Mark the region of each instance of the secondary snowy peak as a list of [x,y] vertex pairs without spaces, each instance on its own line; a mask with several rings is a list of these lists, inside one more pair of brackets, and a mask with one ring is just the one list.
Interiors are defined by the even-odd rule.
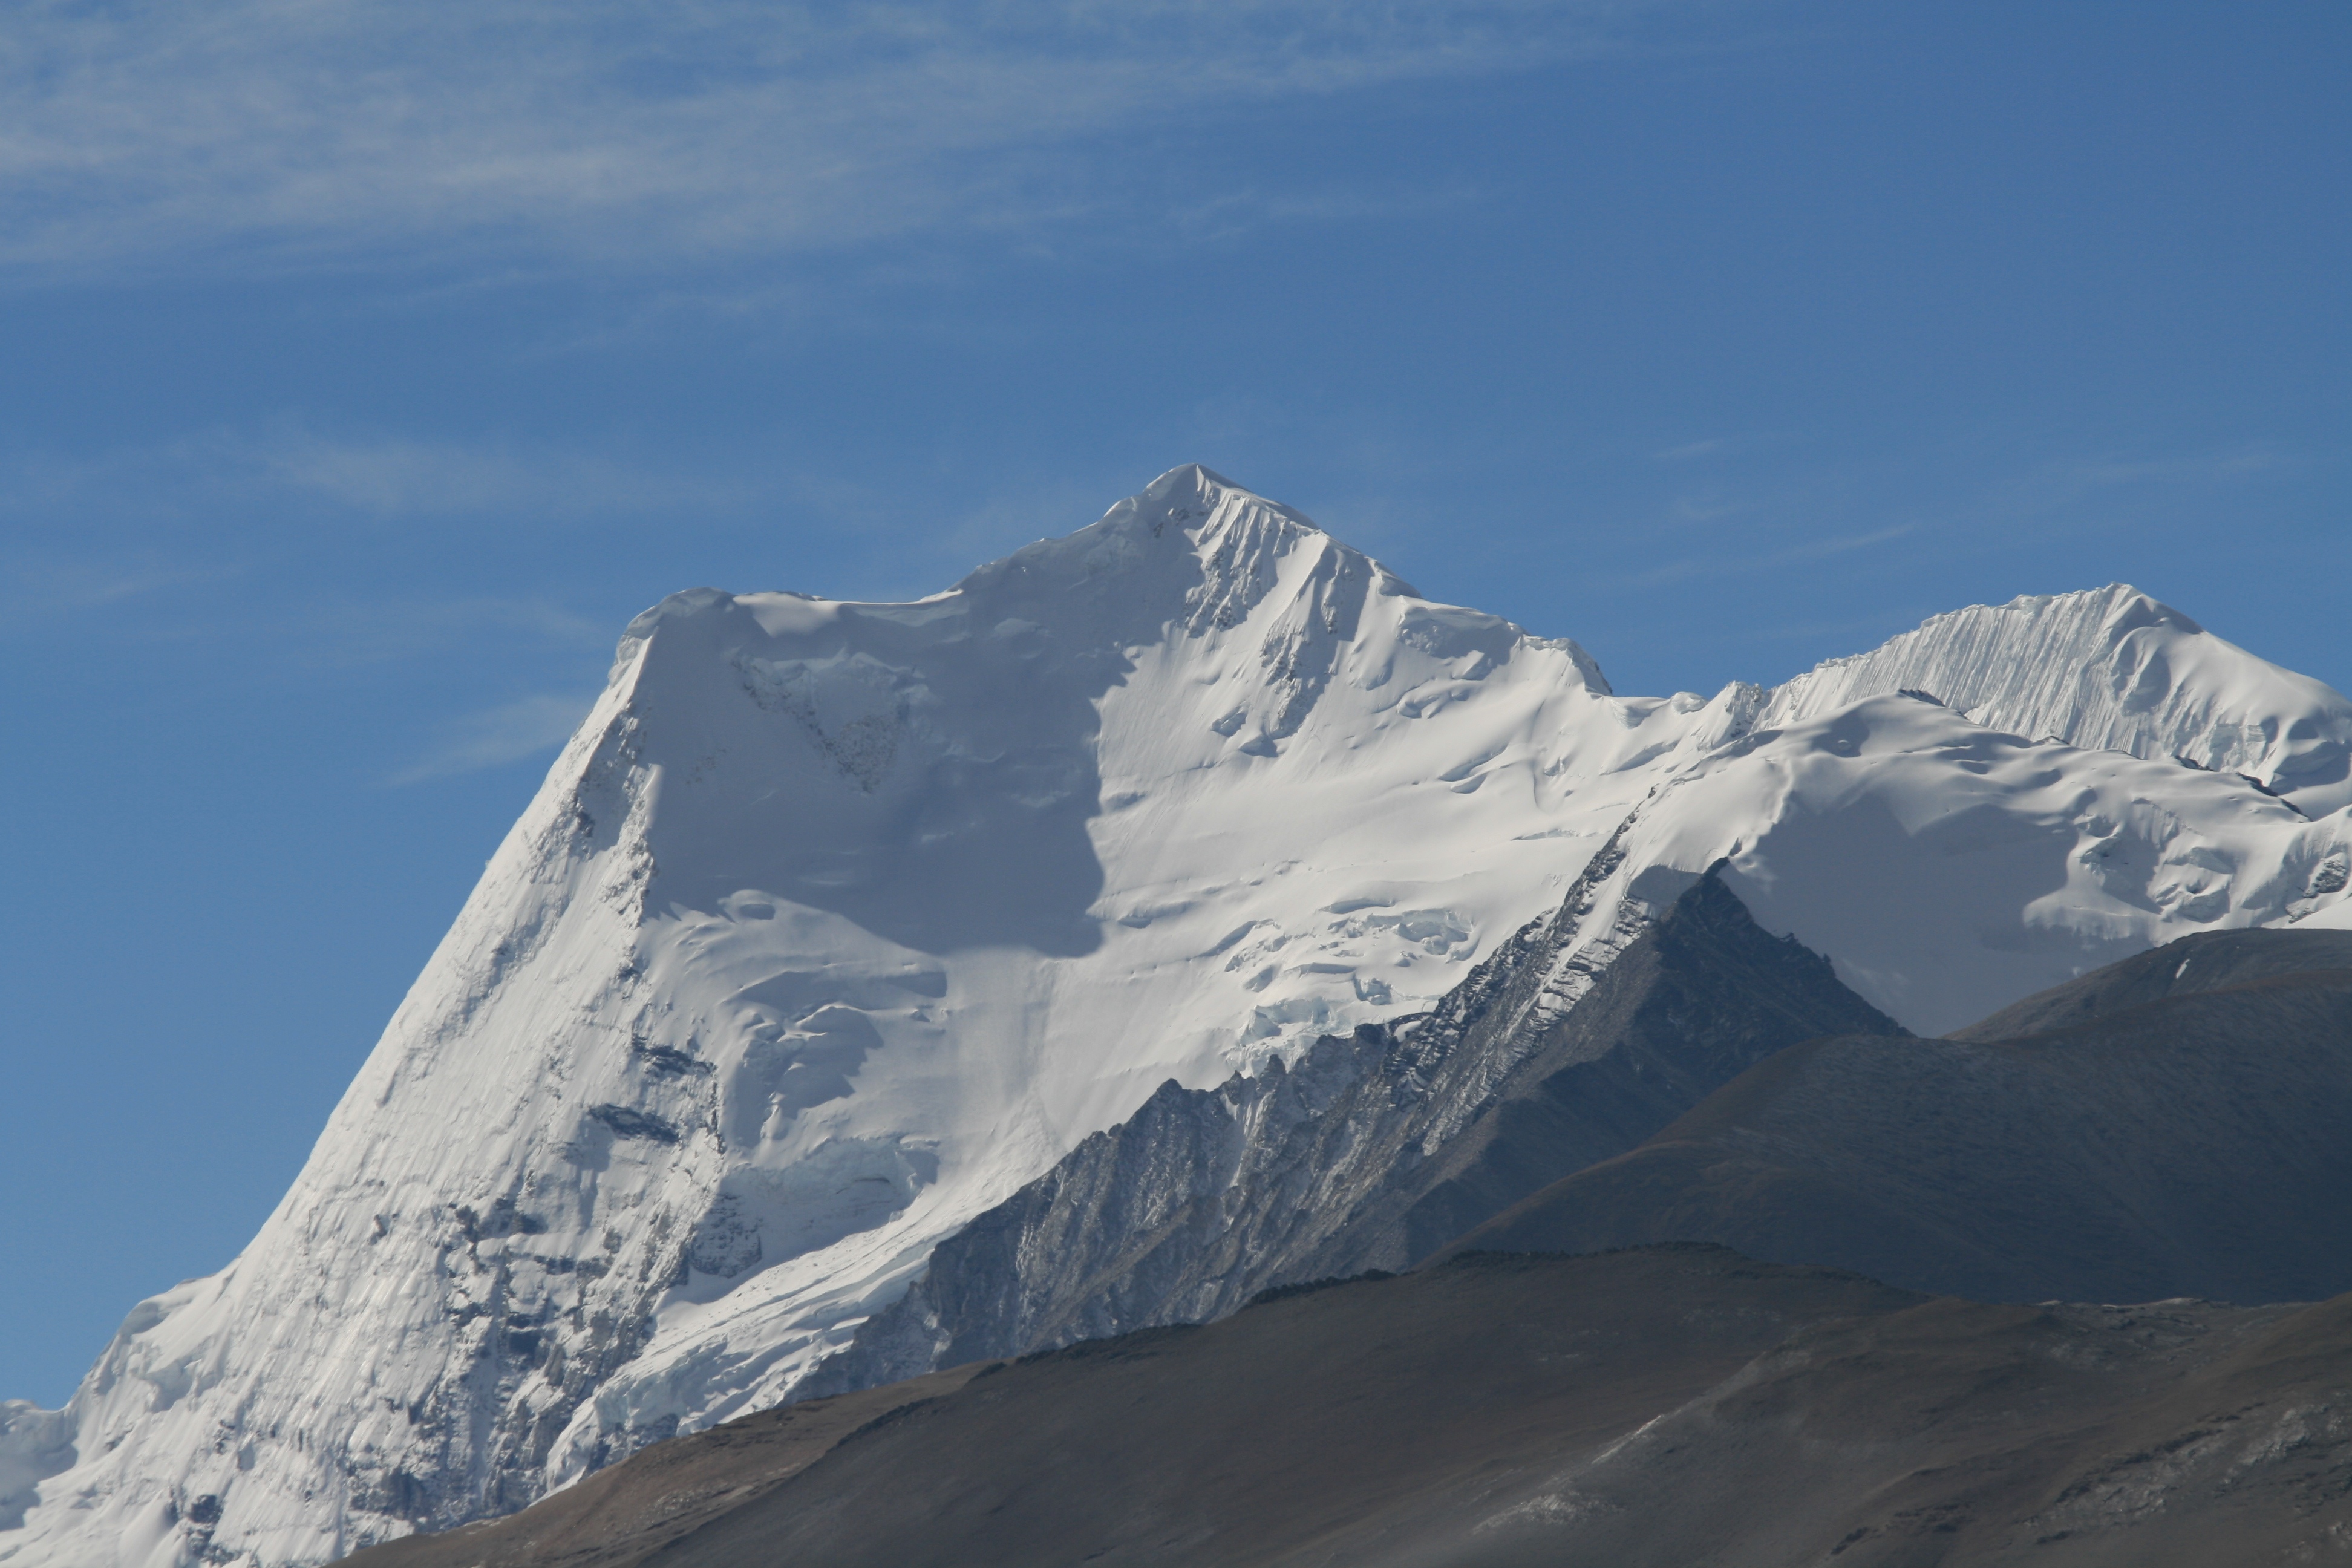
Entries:
[[2186,616],[2124,584],[2095,590],[2018,598],[2000,606],[1977,605],[1937,616],[1868,653],[1828,661],[1775,689],[1758,721],[1768,728],[1821,716],[1865,697],[1922,690],[1990,729],[2151,758],[2179,758],[2203,768],[2245,773],[2315,816],[2352,803],[2352,702],[2323,683],[2275,666],[2210,633]]
[[1625,862],[1615,885],[1650,898],[1726,858],[1725,879],[1765,929],[1831,955],[1842,980],[1917,1034],[1958,1028],[2014,999],[2194,931],[2294,921],[2342,902],[2352,841],[2352,811],[2315,822],[2237,775],[1992,731],[1931,700],[1878,697],[1782,729],[1763,728],[1676,773],[1643,808],[1623,838]]

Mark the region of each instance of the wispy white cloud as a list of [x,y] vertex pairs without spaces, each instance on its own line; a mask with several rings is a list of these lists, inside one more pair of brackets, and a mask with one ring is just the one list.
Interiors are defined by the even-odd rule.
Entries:
[[51,550],[9,552],[0,560],[0,609],[13,626],[37,625],[49,616],[120,609],[176,593],[211,590],[242,574],[242,568],[231,563],[190,564],[153,551],[102,551],[84,557]]
[[407,597],[351,598],[305,605],[299,614],[283,616],[275,626],[299,648],[306,662],[333,667],[373,664],[436,656],[455,648],[545,649],[580,653],[601,652],[611,646],[618,632],[541,598],[485,595],[445,600]]
[[699,510],[735,510],[749,499],[740,488],[702,476],[635,468],[596,453],[576,449],[422,440],[391,434],[326,437],[297,426],[282,426],[257,437],[218,443],[219,455],[250,483],[278,486],[312,495],[338,506],[375,516],[410,518],[494,512],[597,514],[664,506],[690,506]]
[[2068,498],[2103,490],[2149,485],[2212,485],[2240,481],[2275,471],[2289,463],[2285,453],[2263,445],[2244,445],[2199,451],[2139,454],[2105,453],[2063,458],[2043,464],[2024,477],[2019,487],[2025,491]]
[[[1911,514],[1912,521],[1773,543],[1761,531],[1722,522],[1732,516],[1788,517],[1869,479],[1869,465],[1829,469],[1804,483],[1764,482],[1748,491],[1731,485],[1695,488],[1666,503],[1665,512],[1679,522],[1706,527],[1719,545],[1711,551],[1690,551],[1612,580],[1626,587],[1651,588],[1864,554],[1906,539],[1916,539],[1920,550],[1952,557],[2030,529],[2042,537],[2147,528],[2152,505],[2171,495],[2196,497],[2202,507],[2217,490],[2270,480],[2313,459],[2273,444],[2250,442],[2200,449],[2137,453],[2129,449],[2043,455],[2026,461],[1978,458],[1992,475],[1972,491],[1906,498],[1888,507]],[[1651,454],[1654,460],[1672,461],[1719,456],[1735,442],[1708,440]]]
[[204,6],[27,0],[0,35],[0,265],[39,277],[68,268],[186,267],[201,256],[240,267],[405,260],[453,250],[656,263],[831,247],[950,221],[1012,226],[1094,200],[1059,155],[1129,130],[1178,125],[1216,106],[1519,67],[1622,47],[1637,16],[1680,8],[1659,0],[1008,0],[981,5],[715,0],[653,9],[610,0],[422,0],[404,6],[337,0],[227,0]]
[[593,700],[574,695],[540,694],[471,714],[453,724],[443,740],[412,765],[394,774],[388,783],[401,786],[494,768],[554,750],[566,741],[591,707]]
[[1804,542],[1786,549],[1768,558],[1772,563],[1823,558],[1848,553],[1902,538],[1916,531],[1916,524],[1905,523],[1852,534],[1839,535]]
[[1977,528],[2096,531],[2146,527],[2153,516],[2184,503],[2205,507],[2233,488],[2270,482],[2311,466],[2315,455],[2258,441],[2156,451],[2124,448],[2050,454],[2018,467],[1987,488],[1969,521]]
[[1678,521],[1690,523],[1710,523],[1750,510],[1754,503],[1753,500],[1717,491],[1702,495],[1685,494],[1677,497],[1672,504],[1673,514]]
[[[441,594],[412,576],[396,586],[336,564],[359,535],[410,552],[424,535],[461,554],[489,536],[557,543],[567,555],[628,549],[635,531],[684,521],[717,539],[751,576],[721,583],[734,588],[789,587],[849,597],[912,598],[944,588],[982,562],[1089,522],[1135,474],[1058,475],[1010,486],[984,485],[933,507],[911,509],[884,483],[808,469],[782,449],[714,464],[686,457],[611,455],[575,443],[422,439],[378,430],[321,432],[293,420],[93,452],[0,451],[0,639],[99,608],[135,610],[141,637],[168,640],[215,635],[229,605],[240,637],[274,641],[292,665],[330,668],[432,658],[455,647],[496,647],[602,662],[620,627],[611,605],[592,618],[511,577],[519,591]],[[285,591],[289,576],[320,571],[300,592]],[[646,600],[685,583],[647,583]]]
[[1727,438],[1717,437],[1688,442],[1661,449],[1651,454],[1652,461],[1679,463],[1723,456],[1733,448],[1734,443]]
[[750,479],[683,468],[635,465],[604,452],[575,445],[435,440],[376,431],[322,433],[297,421],[278,420],[258,427],[221,427],[160,442],[74,455],[35,450],[0,456],[0,514],[35,521],[44,518],[86,519],[94,514],[150,520],[231,504],[306,504],[329,515],[414,520],[485,515],[581,517],[672,508],[730,513],[757,503],[761,492]]
[[1685,556],[1619,579],[1626,585],[1654,587],[1708,577],[1751,574],[1805,562],[1821,560],[1870,549],[1916,532],[1916,524],[1904,523],[1855,533],[1832,535],[1800,542],[1769,551],[1733,551]]
[[1696,439],[1656,449],[1648,454],[1650,461],[1664,464],[1694,464],[1751,457],[1769,450],[1790,446],[1799,438],[1788,431],[1752,431]]
[[1325,190],[1304,194],[1243,189],[1223,192],[1176,207],[1166,216],[1170,226],[1191,241],[1213,241],[1245,235],[1276,224],[1378,217],[1389,219],[1423,216],[1463,206],[1477,198],[1475,191],[1458,188],[1405,191]]
[[1939,604],[1929,606],[1878,610],[1866,616],[1811,621],[1777,626],[1758,625],[1748,628],[1749,635],[1761,638],[1794,641],[1816,641],[1827,637],[1868,639],[1856,646],[1872,647],[1951,606]]

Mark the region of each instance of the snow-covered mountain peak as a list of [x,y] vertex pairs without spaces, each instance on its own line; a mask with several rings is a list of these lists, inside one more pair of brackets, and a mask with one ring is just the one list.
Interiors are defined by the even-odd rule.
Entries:
[[1346,590],[1412,595],[1412,590],[1380,566],[1326,533],[1300,512],[1252,493],[1195,463],[1171,470],[1089,525],[1066,537],[1041,540],[975,570],[954,587],[919,604],[926,606],[951,603],[999,608],[1050,598],[1066,617],[1081,604],[1098,616],[1112,609],[1130,617],[1155,617],[1153,626],[1173,620],[1193,634],[1239,626],[1284,580],[1286,561],[1302,551],[1308,564],[1291,572],[1294,587],[1309,579]]
[[1,1548],[45,1563],[250,1552],[268,1563],[318,1561],[374,1538],[506,1510],[646,1440],[777,1399],[949,1232],[1173,1078],[1194,1085],[1443,994],[1489,946],[1546,904],[1650,783],[1643,767],[1723,720],[1706,704],[1614,700],[1581,651],[1475,611],[1436,604],[1295,514],[1195,468],[1177,470],[1073,537],[1034,544],[912,604],[696,590],[668,597],[626,629],[607,689],[499,853],[330,1124],[294,1189],[236,1266],[135,1313],[73,1405],[74,1468],[57,1477],[53,1423],[10,1413],[0,1461],[37,1453],[45,1502]]
[[1330,536],[1300,512],[1240,487],[1196,463],[1163,473],[1144,489],[1109,508],[1101,519],[1066,536],[1041,539],[975,569],[950,588],[911,602],[832,601],[796,592],[770,592],[733,595],[706,587],[673,594],[631,623],[624,640],[640,638],[666,619],[709,612],[734,597],[781,621],[771,631],[799,629],[845,610],[908,624],[1049,595],[1066,605],[1069,595],[1116,587],[1123,603],[1142,593],[1161,608],[1168,593],[1198,605],[1215,605],[1235,595],[1246,602],[1221,619],[1228,627],[1247,615],[1247,605],[1273,586],[1284,558],[1301,546],[1337,557],[1348,574],[1379,581],[1381,592],[1417,596],[1415,589]]
[[2207,631],[2190,617],[2126,584],[2076,593],[2022,596],[1999,606],[1976,605],[1941,615],[1864,654],[1828,661],[1779,687],[1759,721],[1771,727],[1832,711],[1863,697],[1907,689],[1923,690],[1989,728],[2153,758],[2176,757],[2206,769],[2246,773],[2315,817],[2352,803],[2352,702],[2318,680],[2279,668]]
[[[644,1443],[776,1402],[905,1285],[935,1244],[1173,1079],[1201,1089],[1360,1025],[1431,1009],[1515,931],[1589,879],[1601,900],[1569,962],[1591,972],[1655,903],[1720,857],[1763,921],[1828,952],[1873,1000],[1921,1028],[2179,930],[2337,911],[2352,813],[2309,824],[2229,772],[2242,755],[2315,816],[2352,726],[2345,701],[2121,589],[1961,611],[1770,692],[1734,681],[1714,696],[1615,697],[1582,648],[1420,594],[1297,514],[1193,466],[1172,470],[1077,533],[1033,544],[926,598],[897,605],[700,588],[667,598],[626,628],[606,689],[490,864],[263,1232],[231,1268],[141,1306],[63,1415],[0,1407],[0,1556],[13,1568],[320,1562],[371,1540],[509,1510]],[[1950,709],[1886,696],[1927,689]]]

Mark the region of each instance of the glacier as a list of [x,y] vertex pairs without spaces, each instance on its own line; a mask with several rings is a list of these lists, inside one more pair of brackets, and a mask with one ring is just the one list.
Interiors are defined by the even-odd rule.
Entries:
[[2189,931],[2292,921],[2352,925],[2352,705],[2123,585],[1960,611],[1777,688],[1622,698],[1582,648],[1422,595],[1292,511],[1194,466],[1174,469],[1079,533],[1026,547],[933,597],[897,605],[699,590],[669,597],[626,628],[604,693],[503,843],[261,1233],[230,1267],[139,1304],[63,1411],[0,1406],[0,1563],[139,1566],[317,1563],[377,1540],[510,1510],[637,1447],[782,1400],[905,1289],[935,1244],[1173,1080],[1200,1089],[1303,1053],[1318,1037],[1428,1008],[1618,843],[1601,897],[1645,908],[1715,866],[1763,928],[1828,954],[1853,989],[1913,1030],[1937,1034],[2045,985]]

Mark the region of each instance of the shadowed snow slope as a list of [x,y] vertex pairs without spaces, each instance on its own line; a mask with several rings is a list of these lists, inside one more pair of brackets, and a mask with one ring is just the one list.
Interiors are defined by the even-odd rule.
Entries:
[[[316,1563],[374,1540],[511,1510],[649,1441],[776,1402],[905,1286],[934,1244],[1173,1079],[1201,1089],[1365,1022],[1426,1010],[1528,919],[1549,911],[1621,826],[1624,860],[1596,882],[1593,963],[1628,937],[1614,911],[1668,900],[1714,860],[1761,924],[1832,956],[1844,981],[1909,1028],[1933,1032],[2175,933],[2341,912],[2347,819],[2311,795],[2304,816],[2230,773],[2008,736],[1849,672],[1837,694],[1768,699],[1802,720],[1756,728],[1769,694],[1735,682],[1714,698],[1619,699],[1578,647],[1435,603],[1285,509],[1186,467],[1069,538],[1035,544],[913,605],[697,591],[669,598],[627,628],[606,691],[495,858],[261,1234],[230,1268],[140,1304],[63,1414],[0,1405],[0,1562],[36,1565]],[[2344,700],[2241,654],[2159,607],[2170,707],[2279,738],[2255,759],[2274,784],[2315,780]],[[2149,663],[2137,631],[2064,646],[2109,685]],[[1990,610],[1991,668],[2033,656],[2039,610]],[[2062,740],[2113,746],[2119,732],[2081,705],[2050,721]],[[1931,658],[1900,680],[1961,702],[1961,687]]]

